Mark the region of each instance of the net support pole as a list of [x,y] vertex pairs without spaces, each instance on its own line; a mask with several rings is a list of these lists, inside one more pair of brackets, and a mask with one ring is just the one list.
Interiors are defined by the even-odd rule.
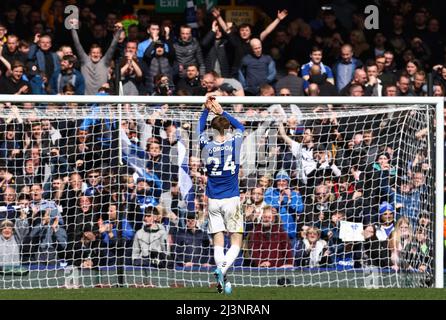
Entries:
[[444,288],[444,263],[443,259],[444,255],[444,232],[443,228],[444,218],[444,123],[444,101],[436,103],[436,161],[435,165],[436,171],[435,175],[436,179],[435,186],[435,261],[435,288]]
[[[121,127],[122,123],[122,104],[118,104],[118,140],[119,138],[118,145],[118,156],[119,166],[121,166],[123,165],[122,156]],[[122,82],[120,80],[119,85],[119,96],[123,96],[124,95]]]
[[[122,156],[122,141],[121,137],[122,117],[122,104],[118,104],[118,161],[118,175],[117,173],[118,193],[117,210],[118,214],[117,219],[120,221],[123,217],[122,218],[121,205],[121,169],[123,165]],[[118,240],[116,246],[117,269],[118,286],[123,287],[125,283],[124,269],[125,259],[124,257],[125,253],[125,242],[122,238],[122,230],[118,230]],[[119,81],[119,96],[123,96],[124,94],[122,81]],[[122,244],[123,248],[120,248]],[[118,228],[119,226],[119,221],[118,223]]]

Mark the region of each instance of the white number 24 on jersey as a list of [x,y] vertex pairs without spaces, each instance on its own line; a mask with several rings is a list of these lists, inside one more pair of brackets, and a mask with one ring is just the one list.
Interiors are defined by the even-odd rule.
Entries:
[[219,168],[221,163],[220,159],[216,157],[209,157],[207,160],[207,164],[209,165],[213,164],[214,165],[212,169],[210,174],[213,176],[220,176],[224,173],[222,172],[225,171],[231,171],[231,174],[235,174],[236,167],[235,163],[232,159],[232,155],[228,155],[224,163],[223,171],[222,171],[218,171]]

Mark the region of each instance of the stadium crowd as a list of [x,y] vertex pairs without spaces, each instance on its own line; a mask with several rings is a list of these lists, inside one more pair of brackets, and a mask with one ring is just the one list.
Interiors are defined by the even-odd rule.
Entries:
[[[104,10],[100,0],[68,1],[80,6],[80,18],[67,21],[72,30],[66,29],[63,0],[37,1],[9,1],[0,20],[0,94],[111,95],[118,93],[118,83],[122,82],[124,95],[323,96],[427,96],[431,89],[434,96],[444,96],[446,84],[445,36],[441,31],[441,22],[429,7],[402,0],[388,0],[381,15],[385,27],[377,31],[365,29],[362,7],[351,15],[351,26],[345,27],[332,9],[322,9],[312,20],[290,19],[287,10],[282,10],[266,25],[234,25],[218,7],[207,13],[203,8],[196,9],[197,29],[170,19],[161,20],[142,8],[135,13],[134,22],[124,26],[122,17],[133,14],[133,8],[125,5],[120,11]],[[206,173],[196,150],[191,123],[162,119],[169,106],[157,109],[158,118],[125,120],[120,127],[116,119],[99,120],[87,115],[82,119],[38,120],[36,116],[23,116],[18,110],[59,110],[62,106],[25,104],[21,107],[3,103],[1,112],[10,112],[10,118],[1,118],[0,169],[1,204],[0,209],[0,266],[34,263],[45,266],[64,261],[79,267],[91,269],[122,264],[163,268],[213,266],[213,254],[207,229],[205,189]],[[259,106],[233,105],[227,111],[242,119],[246,128],[240,167],[242,210],[245,216],[245,238],[243,251],[236,265],[259,267],[377,267],[426,272],[432,269],[433,251],[432,165],[428,151],[429,131],[415,124],[428,121],[422,115],[411,128],[402,112],[388,114],[339,116],[348,106],[320,105],[305,109],[295,105]],[[145,175],[136,175],[131,166],[119,167],[117,160],[118,132],[123,129],[131,143],[144,151]],[[178,165],[173,155],[181,140],[189,149],[188,173],[193,185],[188,197],[182,196]],[[365,242],[343,241],[340,236],[340,221],[363,223]],[[415,144],[412,150],[399,143],[402,130]],[[302,113],[308,111],[322,115],[316,120],[302,120]],[[428,73],[434,73],[432,87],[428,88]],[[68,110],[83,107],[68,103],[64,108]]]

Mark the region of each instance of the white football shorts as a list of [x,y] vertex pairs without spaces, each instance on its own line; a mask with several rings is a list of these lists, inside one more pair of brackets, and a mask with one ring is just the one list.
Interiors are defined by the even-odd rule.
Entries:
[[243,215],[241,211],[240,200],[239,196],[231,198],[223,199],[208,199],[208,209],[209,215],[208,234],[214,234],[219,232],[240,233],[244,233],[244,222]]

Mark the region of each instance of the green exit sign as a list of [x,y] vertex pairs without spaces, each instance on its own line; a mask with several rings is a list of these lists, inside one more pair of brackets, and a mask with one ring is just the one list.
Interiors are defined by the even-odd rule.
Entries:
[[185,11],[186,5],[186,0],[156,0],[156,4],[155,11],[158,13],[182,13]]

